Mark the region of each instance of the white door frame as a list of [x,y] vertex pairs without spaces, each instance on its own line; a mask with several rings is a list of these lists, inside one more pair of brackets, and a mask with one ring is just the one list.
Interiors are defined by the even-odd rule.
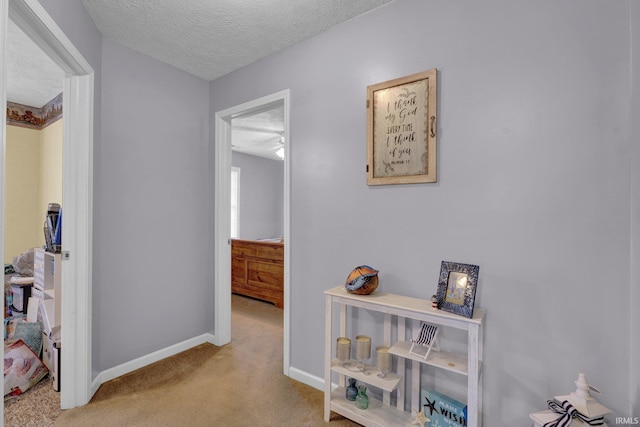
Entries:
[[290,358],[290,259],[291,248],[290,229],[290,148],[291,144],[290,131],[290,90],[288,89],[215,113],[215,144],[214,149],[215,161],[215,192],[214,197],[215,207],[214,244],[215,258],[214,265],[215,271],[214,298],[215,321],[214,330],[214,344],[223,345],[231,342],[231,262],[230,237],[230,185],[231,163],[231,119],[262,110],[270,105],[284,103],[284,136],[285,140],[284,175],[284,304],[284,337],[283,369],[285,375],[289,376]]
[[[6,106],[6,67],[5,48],[7,41],[7,23],[9,17],[48,55],[65,71],[63,99],[64,125],[63,148],[63,197],[62,204],[64,219],[62,234],[63,250],[71,255],[64,263],[62,270],[61,300],[62,345],[61,370],[61,409],[68,409],[88,403],[92,395],[91,378],[91,318],[93,167],[93,144],[94,74],[93,69],[44,9],[36,0],[0,0],[0,59],[1,76],[0,103]],[[2,150],[0,156],[0,162],[4,170],[6,143],[6,110],[3,106],[0,116]],[[4,228],[4,176],[0,173],[0,224]],[[4,247],[0,244],[0,256],[4,259]],[[0,237],[4,242],[4,231],[2,227]]]

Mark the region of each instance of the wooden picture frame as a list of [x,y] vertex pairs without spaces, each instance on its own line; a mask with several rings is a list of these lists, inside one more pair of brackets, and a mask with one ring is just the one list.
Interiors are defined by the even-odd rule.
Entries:
[[367,185],[377,185],[420,183],[430,183],[437,182],[436,163],[437,129],[437,69],[436,68],[404,77],[368,86],[367,93]]
[[475,265],[455,263],[455,262],[442,261],[437,291],[437,298],[438,308],[443,310],[469,318],[473,318],[475,299],[479,270],[479,266]]

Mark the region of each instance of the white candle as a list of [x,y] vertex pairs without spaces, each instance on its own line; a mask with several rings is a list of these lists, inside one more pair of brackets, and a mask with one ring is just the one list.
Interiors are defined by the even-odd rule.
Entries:
[[344,362],[350,359],[351,351],[351,339],[344,337],[338,337],[337,339],[336,356],[339,361]]
[[381,346],[376,349],[377,354],[377,358],[376,363],[378,369],[381,373],[383,377],[392,370],[392,355],[389,351],[389,348],[385,346]]
[[357,342],[356,351],[356,358],[360,360],[365,360],[370,358],[371,354],[371,338],[367,336],[363,335],[359,335],[355,337]]

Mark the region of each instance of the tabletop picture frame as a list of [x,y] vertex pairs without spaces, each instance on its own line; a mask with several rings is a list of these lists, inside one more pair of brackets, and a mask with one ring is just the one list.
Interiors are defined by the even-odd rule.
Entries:
[[473,317],[476,290],[479,272],[479,266],[470,264],[465,264],[446,261],[442,261],[441,266],[436,297],[439,309],[463,316],[469,318]]
[[372,185],[427,183],[437,182],[437,161],[436,157],[437,137],[437,68],[368,86],[367,91],[367,184]]

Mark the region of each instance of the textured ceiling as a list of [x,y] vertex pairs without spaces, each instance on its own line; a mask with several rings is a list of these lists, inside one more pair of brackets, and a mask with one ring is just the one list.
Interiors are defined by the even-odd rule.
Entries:
[[13,102],[29,106],[40,108],[62,92],[64,73],[60,67],[56,64],[28,37],[18,27],[15,23],[9,20],[6,52],[7,56],[7,100]]
[[274,160],[282,160],[284,156],[280,157],[277,153],[280,148],[284,148],[285,141],[284,136],[284,104],[278,107],[246,116],[231,119],[231,130],[232,150],[238,152],[259,156]]
[[[209,81],[221,76],[322,32],[333,26],[394,0],[125,0],[82,0],[83,4],[103,36]],[[9,27],[7,100],[40,108],[62,91],[63,72],[12,22]],[[282,146],[283,124],[283,109],[279,108],[232,121],[232,142],[234,150],[276,159],[275,151]]]
[[[219,77],[324,31],[335,25],[387,3],[392,0],[162,0],[82,0],[83,4],[103,36],[209,81]],[[284,132],[283,108],[232,120],[232,143],[234,151],[276,159],[281,159],[274,153],[286,142],[281,138]]]
[[326,30],[335,25],[391,1],[386,0],[181,0],[81,0],[99,30],[105,36],[129,47],[209,81],[228,73]]

